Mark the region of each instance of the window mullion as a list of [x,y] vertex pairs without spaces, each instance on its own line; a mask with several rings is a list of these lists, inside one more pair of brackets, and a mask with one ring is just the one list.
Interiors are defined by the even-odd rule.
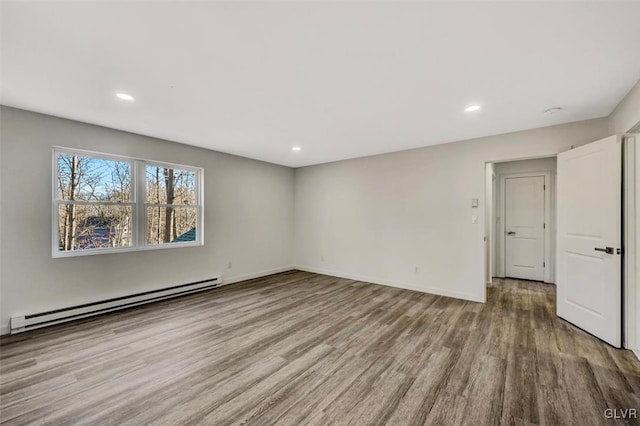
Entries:
[[140,248],[146,246],[146,232],[147,222],[145,209],[146,193],[146,170],[144,161],[139,161],[135,161],[135,176],[136,174],[135,187],[136,213],[135,230],[134,230],[136,238],[136,247]]
[[124,202],[117,202],[99,201],[101,200],[95,201],[73,200],[62,200],[58,199],[54,202],[61,204],[90,206],[93,205],[116,206],[134,206],[135,202],[130,201]]
[[158,207],[165,208],[163,207],[176,208],[198,208],[201,206],[198,204],[173,204],[153,203],[145,203],[145,207]]
[[203,169],[196,171],[196,183],[195,181],[196,189],[196,201],[198,205],[197,214],[197,240],[200,244],[204,244],[204,216],[203,212],[204,198],[204,170]]

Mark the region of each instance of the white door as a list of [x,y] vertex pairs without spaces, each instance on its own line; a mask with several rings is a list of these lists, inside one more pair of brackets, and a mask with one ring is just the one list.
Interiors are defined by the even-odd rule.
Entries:
[[505,230],[506,234],[505,241],[505,254],[506,276],[509,277],[540,281],[544,280],[544,254],[545,247],[544,236],[545,206],[545,176],[535,176],[533,177],[517,177],[505,179]]
[[613,136],[563,153],[558,155],[557,206],[558,210],[557,235],[557,315],[616,347],[621,346],[621,256],[619,252],[621,244],[621,138]]

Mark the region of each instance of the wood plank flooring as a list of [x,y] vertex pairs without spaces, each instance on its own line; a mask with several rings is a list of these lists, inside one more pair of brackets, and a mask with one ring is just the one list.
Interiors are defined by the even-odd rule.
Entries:
[[113,425],[251,424],[312,425],[343,424],[435,425],[536,424],[557,425],[639,424],[639,420],[608,420],[604,416],[605,409],[640,408],[640,364],[630,351],[616,350],[554,316],[555,286],[502,279],[488,289],[488,303],[482,304],[298,271],[292,271],[185,297],[3,338],[0,344],[0,420],[2,424]]

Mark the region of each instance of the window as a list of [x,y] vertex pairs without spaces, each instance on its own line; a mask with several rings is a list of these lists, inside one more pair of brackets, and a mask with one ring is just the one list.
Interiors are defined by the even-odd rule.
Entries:
[[197,236],[197,227],[198,211],[196,183],[198,174],[194,171],[180,169],[158,165],[151,165],[147,164],[145,168],[146,174],[146,243],[154,245],[172,242],[182,242],[195,241]]
[[202,169],[191,167],[61,148],[54,148],[53,238],[53,256],[58,257],[160,248],[169,248],[202,245]]

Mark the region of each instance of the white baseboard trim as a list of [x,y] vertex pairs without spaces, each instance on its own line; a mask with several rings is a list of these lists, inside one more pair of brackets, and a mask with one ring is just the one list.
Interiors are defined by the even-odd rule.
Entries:
[[270,275],[290,271],[296,269],[294,266],[289,265],[257,272],[238,276],[229,277],[223,276],[223,280],[222,286],[239,282],[252,279],[259,278]]
[[0,335],[5,335],[10,334],[10,329],[8,324],[2,324],[4,325],[0,325]]
[[638,359],[640,362],[640,348],[636,349],[632,350],[632,351]]
[[483,298],[470,293],[454,291],[435,287],[428,287],[418,286],[414,284],[399,281],[378,279],[377,278],[361,276],[353,274],[300,265],[297,265],[293,268],[303,271],[338,277],[376,284],[405,289],[415,291],[460,299],[470,301],[484,303]]

